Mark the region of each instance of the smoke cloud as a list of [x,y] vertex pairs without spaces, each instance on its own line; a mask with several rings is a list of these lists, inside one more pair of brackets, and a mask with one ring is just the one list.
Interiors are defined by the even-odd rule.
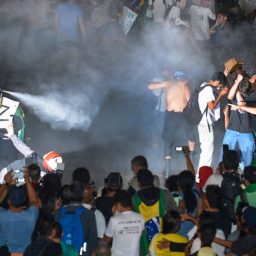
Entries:
[[71,92],[63,91],[65,92],[56,92],[54,91],[49,94],[45,93],[39,96],[32,95],[25,93],[8,92],[13,96],[17,98],[21,101],[21,104],[23,104],[30,108],[34,113],[41,121],[49,123],[53,129],[57,129],[64,130],[68,131],[72,129],[79,129],[85,131],[87,131],[90,127],[93,119],[99,110],[99,106],[96,102],[92,102],[92,100],[88,96],[84,94],[81,97],[81,93]]

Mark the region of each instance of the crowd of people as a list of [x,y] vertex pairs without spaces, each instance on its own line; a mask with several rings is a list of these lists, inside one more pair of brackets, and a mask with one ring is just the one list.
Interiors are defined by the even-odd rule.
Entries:
[[[165,183],[163,187],[160,178],[152,172],[147,160],[144,156],[138,155],[131,159],[132,178],[126,187],[121,172],[110,172],[104,180],[104,188],[100,189],[96,187],[89,170],[85,167],[79,167],[72,171],[72,182],[62,185],[63,166],[61,155],[52,151],[42,157],[32,150],[14,134],[16,129],[8,130],[1,138],[7,140],[24,155],[24,159],[11,159],[15,162],[4,162],[0,175],[0,256],[70,256],[75,255],[92,256],[138,256],[197,255],[201,256],[248,255],[256,255],[256,177],[254,117],[256,113],[255,101],[256,77],[248,74],[244,69],[245,63],[237,58],[227,58],[234,48],[229,42],[231,36],[235,34],[237,26],[247,23],[252,29],[255,24],[255,6],[249,5],[247,1],[212,1],[208,0],[146,1],[107,1],[93,0],[86,2],[81,0],[51,1],[1,1],[1,26],[5,28],[12,24],[17,30],[15,44],[18,48],[40,53],[40,60],[56,49],[58,56],[69,70],[77,70],[82,59],[81,48],[87,48],[87,57],[96,58],[103,54],[111,56],[113,50],[122,52],[127,45],[151,28],[178,29],[179,33],[183,33],[199,55],[210,57],[217,66],[224,64],[224,71],[216,72],[192,93],[190,79],[182,69],[162,77],[148,85],[149,89],[154,91],[158,98],[157,111],[164,122],[162,137],[165,144],[164,157],[168,167],[165,176]],[[213,166],[213,158],[215,134],[214,123],[223,115],[223,139],[219,149],[219,166]],[[176,146],[180,146],[187,168],[184,170],[180,169],[178,174],[171,175],[170,162],[175,161],[173,152]],[[201,150],[198,166],[194,165],[193,153],[197,134]],[[137,16],[129,26],[127,35],[126,23],[125,8]],[[5,45],[6,55],[0,60],[10,64],[6,58],[9,49]],[[10,38],[6,37],[0,42],[10,42]],[[252,35],[248,46],[255,41]],[[20,7],[18,16],[17,12],[17,3]],[[165,116],[159,114],[164,111]]]

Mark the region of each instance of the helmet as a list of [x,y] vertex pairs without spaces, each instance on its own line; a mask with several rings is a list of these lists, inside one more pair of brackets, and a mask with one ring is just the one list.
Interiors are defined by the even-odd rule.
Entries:
[[45,169],[47,171],[51,173],[52,172],[56,172],[58,170],[64,170],[64,167],[63,160],[60,154],[54,151],[51,151],[44,155],[43,160],[43,166]]

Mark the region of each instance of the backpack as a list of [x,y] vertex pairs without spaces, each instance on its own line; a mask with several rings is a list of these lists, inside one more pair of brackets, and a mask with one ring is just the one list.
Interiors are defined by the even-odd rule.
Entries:
[[161,221],[164,216],[166,212],[165,205],[165,201],[164,192],[161,188],[160,191],[160,195],[159,199],[156,203],[152,205],[148,205],[144,204],[139,196],[139,192],[136,192],[133,198],[134,208],[136,212],[140,213],[143,217],[145,222],[144,225],[145,228],[142,234],[140,243],[141,253],[143,256],[148,255],[148,248],[151,241],[155,234],[159,233],[161,230]]
[[82,206],[81,206],[74,211],[69,211],[67,207],[62,207],[60,210],[60,219],[59,223],[61,224],[63,231],[62,242],[68,245],[73,246],[78,253],[80,252],[81,247],[83,247],[85,240],[86,242],[86,237],[84,233],[84,229],[80,218],[81,214],[87,210],[87,209]]
[[198,100],[199,94],[204,88],[211,85],[204,83],[203,86],[201,86],[197,89],[195,91],[191,96],[186,106],[183,111],[184,116],[188,123],[192,125],[198,125],[200,122],[204,114],[207,113],[208,108],[207,105],[205,109],[202,114],[201,112]]
[[237,173],[233,172],[234,173],[225,173],[223,176],[223,180],[221,184],[221,190],[223,198],[222,199],[222,205],[223,209],[227,215],[228,216],[234,221],[235,221],[235,217],[234,206],[235,198],[242,193],[241,182],[240,177]]

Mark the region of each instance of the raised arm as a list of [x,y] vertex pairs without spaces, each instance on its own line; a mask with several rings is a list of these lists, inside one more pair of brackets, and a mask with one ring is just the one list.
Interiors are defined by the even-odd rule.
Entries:
[[241,74],[238,74],[237,79],[236,79],[234,84],[229,91],[228,95],[228,99],[231,100],[233,100],[236,95],[237,90],[240,82],[242,81],[243,77]]
[[35,191],[32,185],[31,178],[29,176],[29,172],[27,168],[24,172],[24,177],[27,191],[28,197],[28,198],[30,205],[34,205],[38,207],[42,206],[41,205],[40,200]]
[[167,88],[169,86],[169,82],[167,81],[160,81],[162,82],[157,82],[151,83],[148,85],[148,89],[150,90],[161,89]]
[[23,157],[27,157],[34,153],[34,151],[30,148],[21,140],[14,134],[8,136],[11,140],[16,149],[22,154],[25,156]]

